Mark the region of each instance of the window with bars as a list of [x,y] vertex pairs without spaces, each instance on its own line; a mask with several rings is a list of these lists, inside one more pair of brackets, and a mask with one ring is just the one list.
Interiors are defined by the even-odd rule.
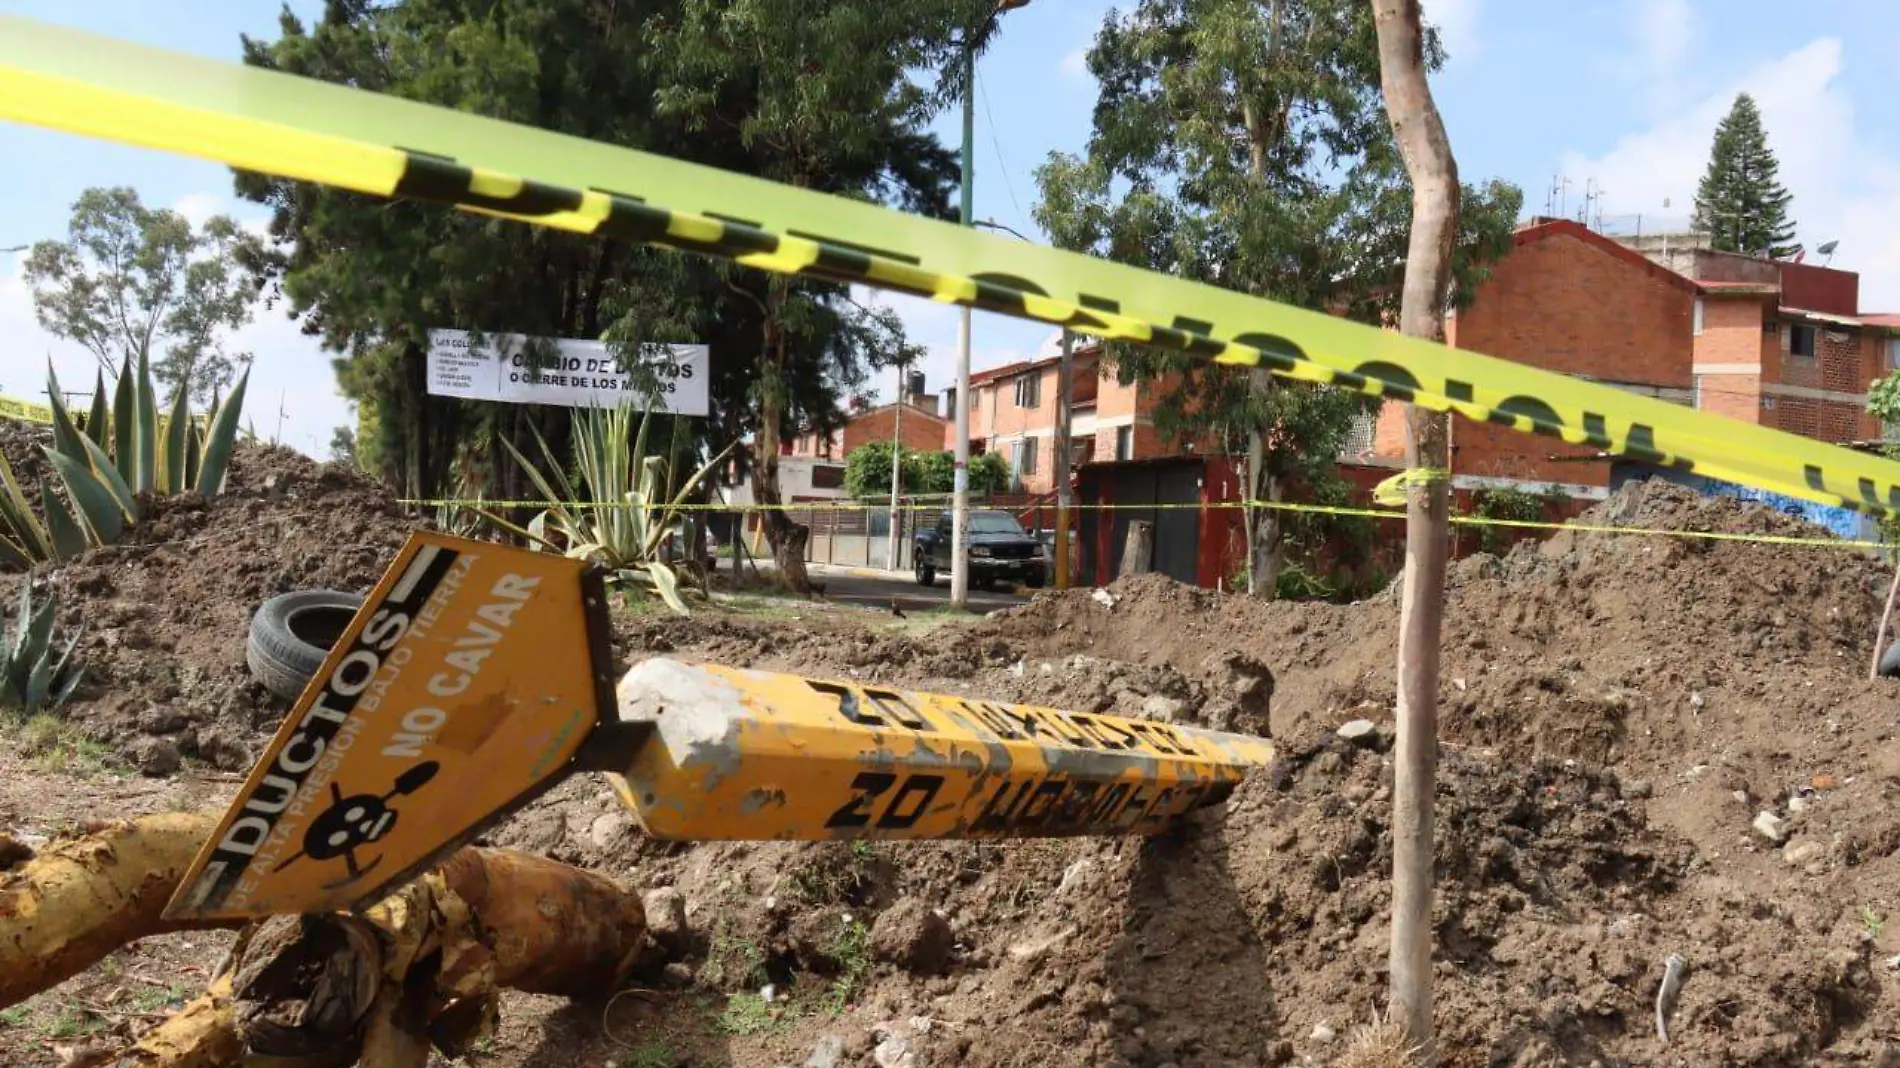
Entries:
[[1374,450],[1377,422],[1377,414],[1372,412],[1363,412],[1354,416],[1341,448],[1341,456],[1354,457],[1370,455]]
[[1039,407],[1041,374],[1036,373],[1019,376],[1015,381],[1015,403],[1018,408],[1033,409]]

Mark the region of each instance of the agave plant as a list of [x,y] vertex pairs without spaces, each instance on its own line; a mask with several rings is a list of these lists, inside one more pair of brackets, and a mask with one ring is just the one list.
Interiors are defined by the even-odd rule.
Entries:
[[0,641],[0,655],[4,655],[4,673],[0,680],[0,706],[28,716],[58,711],[70,697],[83,678],[83,671],[74,666],[72,656],[84,628],[75,631],[55,656],[54,621],[57,597],[50,595],[36,606],[30,579],[22,579],[18,612]]
[[626,588],[653,590],[675,613],[688,614],[675,569],[662,559],[662,549],[689,496],[726,455],[723,450],[683,482],[671,498],[666,497],[667,469],[665,458],[646,452],[651,413],[643,413],[635,430],[633,409],[626,407],[576,410],[572,422],[578,481],[570,479],[544,438],[530,426],[541,452],[546,474],[504,438],[503,443],[547,501],[555,502],[533,518],[525,529],[486,512],[493,522],[527,539],[533,546],[596,562],[610,571],[610,581]]
[[24,567],[41,562],[67,559],[91,547],[116,543],[129,525],[143,518],[145,503],[152,495],[169,496],[193,490],[209,498],[222,490],[248,379],[247,369],[230,394],[207,419],[193,418],[184,388],[174,397],[169,413],[159,413],[149,361],[142,355],[135,372],[129,357],[118,377],[109,406],[102,372],[82,429],[65,405],[56,375],[48,368],[48,390],[53,416],[54,445],[43,448],[67,495],[63,502],[43,477],[36,488],[42,520],[8,462],[0,458],[0,562]]

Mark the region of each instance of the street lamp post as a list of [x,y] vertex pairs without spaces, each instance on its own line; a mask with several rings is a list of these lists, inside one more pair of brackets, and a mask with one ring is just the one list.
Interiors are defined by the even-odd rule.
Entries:
[[[969,452],[970,370],[972,311],[966,304],[960,308],[955,368],[956,398],[952,512],[951,605],[960,608],[967,607],[969,580],[967,532],[969,504],[968,479]],[[959,223],[964,227],[973,226],[973,169],[975,58],[977,42],[1003,12],[1025,6],[1030,0],[999,0],[982,26],[964,36],[962,51],[964,89],[962,103],[962,141],[960,155]]]

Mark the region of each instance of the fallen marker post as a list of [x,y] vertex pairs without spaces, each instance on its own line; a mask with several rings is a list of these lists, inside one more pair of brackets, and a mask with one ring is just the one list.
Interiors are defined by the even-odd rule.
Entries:
[[1150,834],[1225,798],[1250,769],[1270,762],[1275,750],[1266,739],[1145,721],[661,659],[643,661],[612,687],[604,584],[600,573],[575,559],[424,532],[412,536],[343,632],[186,874],[165,910],[167,918],[203,920],[363,909],[576,772],[603,771],[652,837],[673,840],[910,840]]

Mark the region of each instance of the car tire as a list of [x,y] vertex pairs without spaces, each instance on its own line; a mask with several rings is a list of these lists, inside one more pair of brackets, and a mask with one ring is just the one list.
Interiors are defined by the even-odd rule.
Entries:
[[1032,589],[1040,589],[1044,587],[1046,583],[1046,576],[1040,572],[1032,572],[1025,579],[1024,585]]
[[270,693],[287,701],[296,701],[318,670],[364,600],[361,595],[325,590],[307,590],[282,594],[264,602],[253,617],[247,642],[246,659],[252,673]]
[[935,568],[928,563],[919,561],[914,567],[914,571],[917,583],[922,586],[931,587],[935,586],[936,573]]
[[1883,677],[1900,677],[1900,642],[1896,642],[1888,647],[1881,657],[1878,663],[1878,674]]

